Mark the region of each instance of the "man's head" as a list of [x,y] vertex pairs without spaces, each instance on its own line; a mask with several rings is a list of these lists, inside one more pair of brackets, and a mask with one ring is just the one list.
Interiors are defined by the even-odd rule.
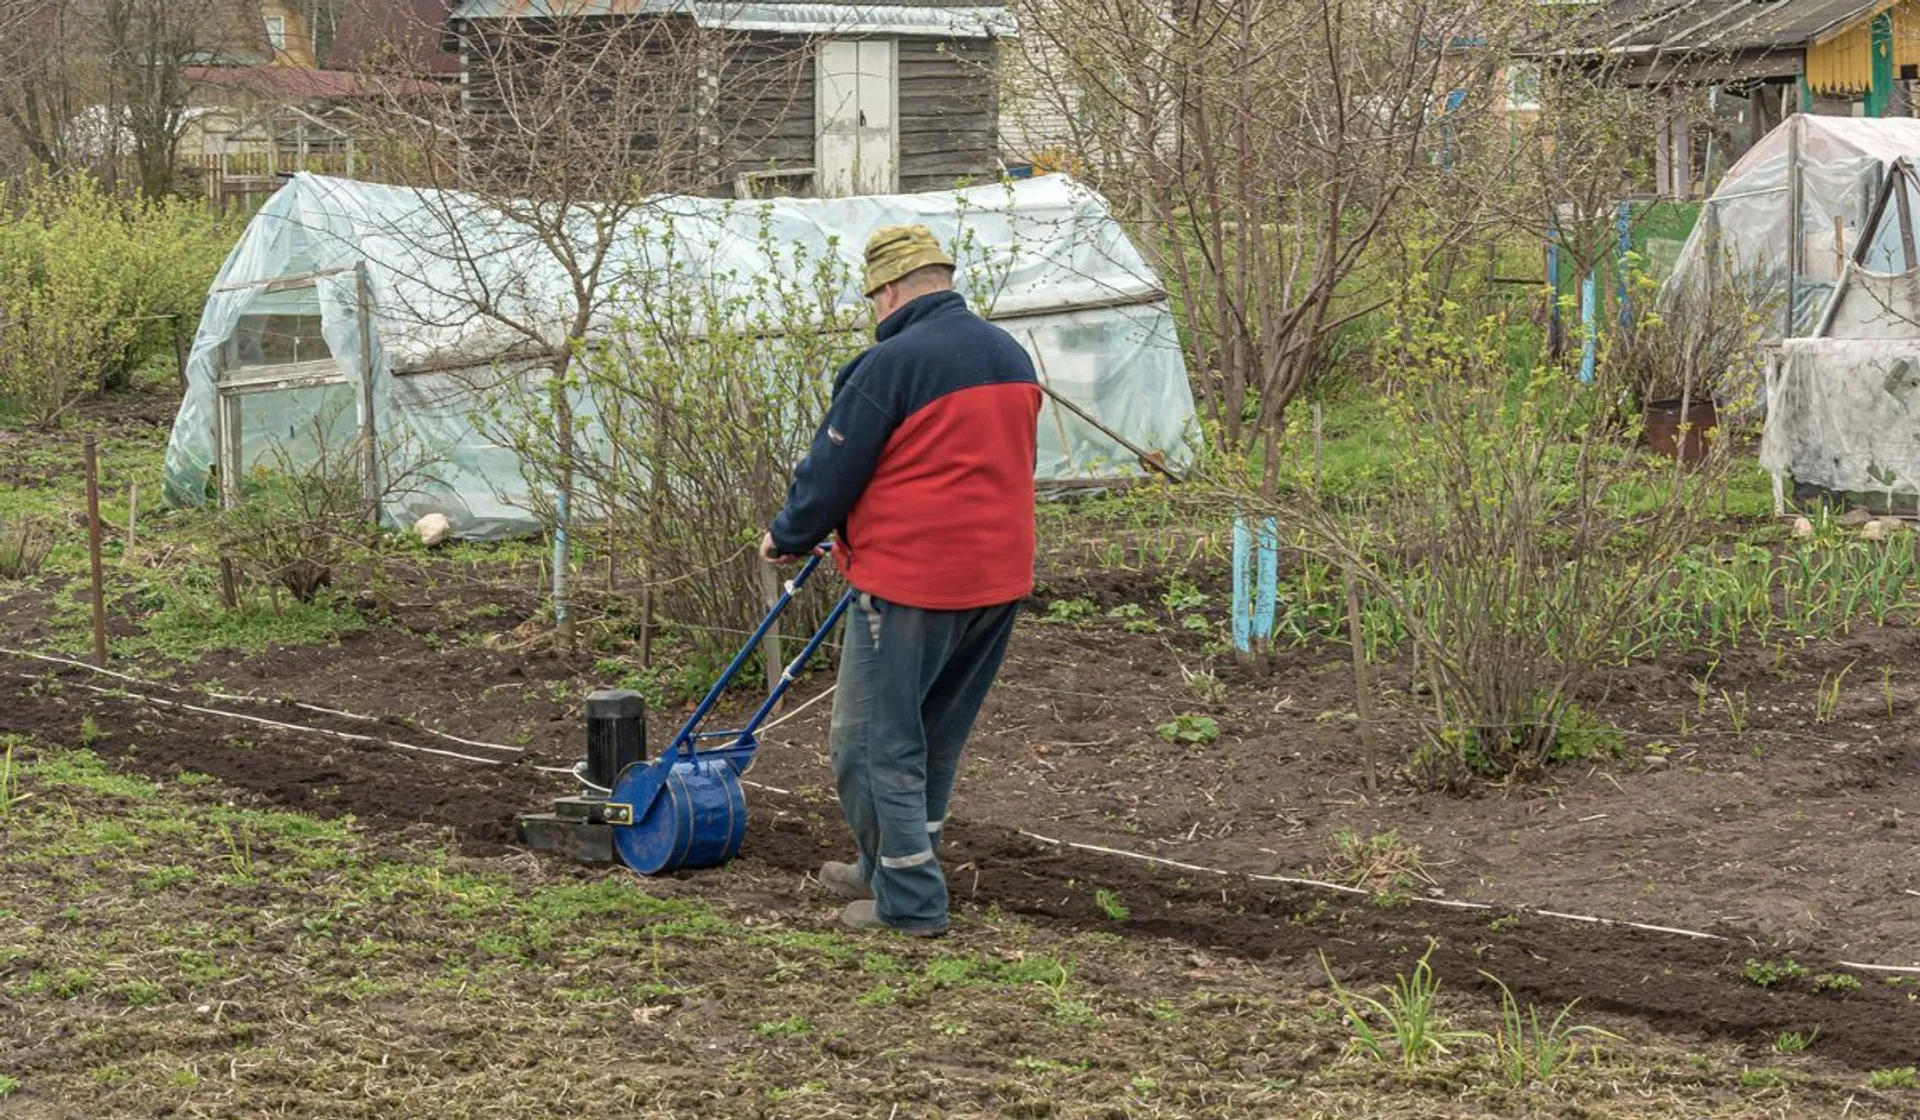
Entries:
[[865,295],[873,303],[876,319],[883,320],[904,304],[920,296],[951,288],[955,262],[941,249],[931,232],[922,225],[890,225],[879,228],[870,238],[866,248]]

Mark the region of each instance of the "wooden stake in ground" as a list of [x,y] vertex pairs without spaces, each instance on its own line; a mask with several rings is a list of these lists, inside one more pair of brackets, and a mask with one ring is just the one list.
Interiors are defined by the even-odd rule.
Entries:
[[138,510],[138,488],[137,481],[129,484],[128,509],[125,542],[123,550],[123,563],[131,563],[136,541],[136,529]]
[[223,608],[229,611],[237,610],[239,605],[239,584],[237,571],[232,558],[223,554],[219,559],[221,583],[221,599]]
[[101,559],[101,525],[99,513],[97,445],[95,436],[90,433],[85,437],[84,449],[92,608],[93,644],[94,663],[98,667],[105,667],[107,660],[103,579]]

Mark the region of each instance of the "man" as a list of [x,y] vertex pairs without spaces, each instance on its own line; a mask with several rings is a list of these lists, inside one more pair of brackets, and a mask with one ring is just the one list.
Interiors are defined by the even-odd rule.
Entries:
[[851,928],[891,928],[919,936],[941,936],[948,928],[948,892],[935,854],[965,740],[1003,659],[1019,601],[1033,589],[1035,436],[1041,394],[1029,356],[1009,334],[974,315],[952,285],[954,264],[923,226],[886,226],[867,243],[865,290],[878,322],[875,345],[837,372],[829,410],[760,549],[764,559],[778,564],[806,554],[837,532],[836,562],[858,595],[845,628],[829,741],[840,802],[860,854],[856,863],[829,862],[819,871],[822,883],[849,902],[840,919]]

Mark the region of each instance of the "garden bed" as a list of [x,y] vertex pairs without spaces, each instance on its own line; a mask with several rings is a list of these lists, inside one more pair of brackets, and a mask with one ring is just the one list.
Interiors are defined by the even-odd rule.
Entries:
[[[1732,650],[1715,661],[1677,655],[1615,671],[1581,706],[1621,732],[1617,743],[1529,779],[1450,795],[1419,790],[1394,768],[1412,744],[1383,723],[1381,788],[1366,791],[1346,648],[1317,641],[1242,660],[1219,654],[1220,580],[1188,571],[1179,595],[1164,571],[1113,571],[1053,556],[973,740],[957,798],[947,859],[961,936],[991,943],[1001,915],[1015,915],[1056,937],[1118,934],[1145,954],[1194,953],[1210,974],[1324,991],[1324,963],[1348,986],[1391,981],[1427,952],[1446,986],[1497,1002],[1496,976],[1524,1001],[1552,1009],[1571,1002],[1618,1033],[1724,1049],[1757,1066],[1782,1061],[1780,1038],[1819,1030],[1809,1059],[1853,1077],[1909,1065],[1920,1050],[1920,1018],[1906,973],[1854,966],[1920,967],[1920,905],[1909,840],[1920,634],[1903,626],[1860,627],[1839,640]],[[0,655],[0,731],[50,746],[85,747],[130,771],[164,780],[200,773],[273,807],[357,820],[374,832],[488,862],[514,853],[512,817],[571,790],[560,773],[583,753],[580,699],[623,674],[620,660],[558,655],[529,640],[537,568],[512,550],[410,555],[319,639],[181,654],[154,644],[135,589],[119,596],[109,630],[128,651],[114,666],[138,683],[25,656]],[[814,704],[769,731],[748,792],[753,820],[739,865],[646,888],[774,913],[797,930],[832,931],[833,906],[805,889],[805,872],[847,851],[824,757],[828,703]],[[0,647],[72,648],[71,569],[0,593]],[[1390,714],[1420,703],[1410,669],[1390,660],[1380,682]],[[12,480],[14,498],[59,506],[57,473],[29,468]],[[682,713],[653,710],[648,740],[657,749]],[[804,678],[787,710],[819,696],[830,676]],[[1338,1050],[1286,1063],[1295,1072],[1332,1063]],[[1365,894],[1249,876],[1328,880]]]

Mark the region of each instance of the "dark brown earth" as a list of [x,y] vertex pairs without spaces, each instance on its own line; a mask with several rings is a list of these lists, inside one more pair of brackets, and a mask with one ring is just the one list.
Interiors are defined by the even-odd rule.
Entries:
[[[1920,1016],[1906,990],[1871,981],[1852,993],[1815,992],[1806,977],[1764,990],[1740,977],[1749,956],[1770,956],[1741,940],[1705,941],[1538,916],[1445,908],[1410,899],[1389,906],[1306,888],[1180,871],[1034,841],[983,814],[962,813],[951,832],[950,880],[962,911],[988,905],[1043,921],[1177,942],[1316,977],[1322,952],[1343,981],[1389,980],[1433,945],[1432,965],[1450,984],[1495,991],[1483,972],[1498,976],[1522,999],[1555,1006],[1577,999],[1592,1012],[1643,1020],[1668,1032],[1722,1038],[1763,1046],[1778,1032],[1820,1024],[1823,1058],[1864,1070],[1906,1064],[1920,1051]],[[411,828],[444,829],[468,853],[503,851],[511,842],[511,814],[557,791],[555,776],[534,769],[537,758],[437,742],[406,726],[382,725],[375,733],[400,741],[513,760],[490,765],[245,723],[87,690],[91,674],[0,658],[12,693],[0,726],[57,741],[74,741],[90,717],[95,750],[153,776],[203,772],[295,809]],[[743,859],[802,875],[844,844],[833,805],[823,797],[750,790],[754,821]],[[369,724],[273,708],[270,716],[351,733],[369,734]],[[1119,924],[1095,901],[1097,890],[1118,892],[1131,914]],[[1795,955],[1813,974],[1839,967],[1816,950]]]

